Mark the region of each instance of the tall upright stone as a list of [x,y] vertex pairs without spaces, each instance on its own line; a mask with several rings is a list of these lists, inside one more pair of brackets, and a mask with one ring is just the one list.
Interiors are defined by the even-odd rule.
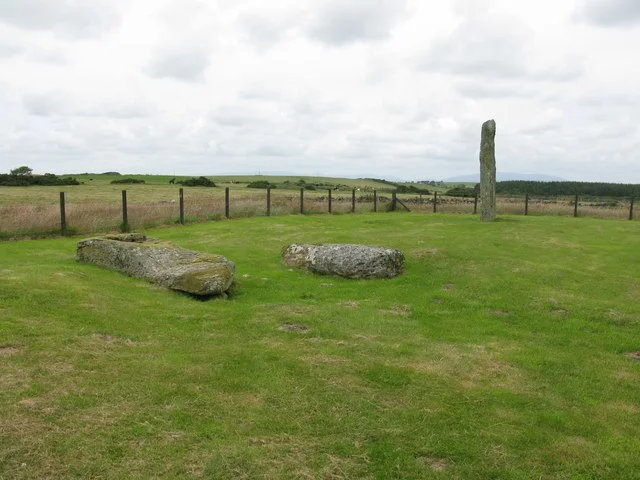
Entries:
[[494,120],[489,120],[482,124],[481,136],[480,157],[480,217],[482,221],[492,221],[496,219],[496,172],[495,149],[495,144],[496,124]]

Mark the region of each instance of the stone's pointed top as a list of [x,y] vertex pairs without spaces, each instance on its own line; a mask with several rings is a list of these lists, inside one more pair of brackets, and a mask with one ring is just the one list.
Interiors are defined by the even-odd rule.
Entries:
[[486,121],[485,121],[482,126],[482,130],[487,132],[491,134],[495,134],[496,130],[496,124],[495,120],[491,119]]

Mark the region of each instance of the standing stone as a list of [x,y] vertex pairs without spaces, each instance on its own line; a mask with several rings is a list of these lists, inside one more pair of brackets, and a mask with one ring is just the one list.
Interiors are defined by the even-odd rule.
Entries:
[[481,221],[492,221],[496,219],[496,196],[495,192],[496,186],[495,136],[496,132],[496,124],[494,120],[489,120],[482,124],[480,154],[480,215]]

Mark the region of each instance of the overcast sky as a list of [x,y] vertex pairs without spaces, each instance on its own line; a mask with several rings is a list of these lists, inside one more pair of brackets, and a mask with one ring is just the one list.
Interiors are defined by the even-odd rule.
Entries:
[[556,175],[567,179],[640,183],[640,0],[125,0],[0,0],[0,173],[25,164],[38,173],[122,172],[198,175],[289,173],[303,175],[362,176],[407,179],[438,179],[477,172],[481,122],[495,118],[498,171]]

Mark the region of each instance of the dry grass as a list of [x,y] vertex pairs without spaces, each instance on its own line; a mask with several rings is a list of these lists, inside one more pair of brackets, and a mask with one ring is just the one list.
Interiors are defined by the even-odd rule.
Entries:
[[[43,234],[60,231],[59,193],[47,188],[21,187],[8,187],[0,190],[0,235],[5,237]],[[66,188],[66,219],[68,229],[73,232],[88,233],[118,230],[122,225],[121,189],[113,186],[76,186]],[[139,230],[179,222],[179,198],[175,186],[143,186],[129,185],[128,190],[128,222],[131,229]],[[185,222],[203,222],[221,219],[225,216],[224,189],[191,188],[184,191]],[[267,215],[266,191],[242,188],[230,190],[230,217],[235,218]],[[585,202],[579,202],[579,216],[616,219],[628,219],[630,206],[628,201],[608,202]],[[573,199],[559,198],[530,198],[528,215],[549,215],[572,216],[574,212]],[[300,193],[296,190],[275,190],[271,191],[270,216],[300,214]],[[458,214],[473,214],[475,199],[439,196],[436,207],[437,213]],[[358,194],[356,198],[355,213],[391,210],[391,194],[379,193],[376,209],[371,194]],[[304,192],[304,214],[328,213],[328,192],[321,190]],[[398,199],[413,212],[433,213],[433,196],[398,195]],[[497,205],[498,214],[523,215],[525,209],[523,197],[499,197]],[[331,212],[335,214],[351,213],[353,208],[351,192],[332,192]],[[402,204],[397,206],[398,210],[403,210]]]
[[523,385],[519,370],[513,366],[501,360],[499,354],[482,345],[474,345],[460,346],[448,344],[432,344],[429,349],[429,354],[419,361],[414,361],[402,366],[421,373],[432,375],[455,382],[467,390],[489,385],[511,391],[517,391]]

